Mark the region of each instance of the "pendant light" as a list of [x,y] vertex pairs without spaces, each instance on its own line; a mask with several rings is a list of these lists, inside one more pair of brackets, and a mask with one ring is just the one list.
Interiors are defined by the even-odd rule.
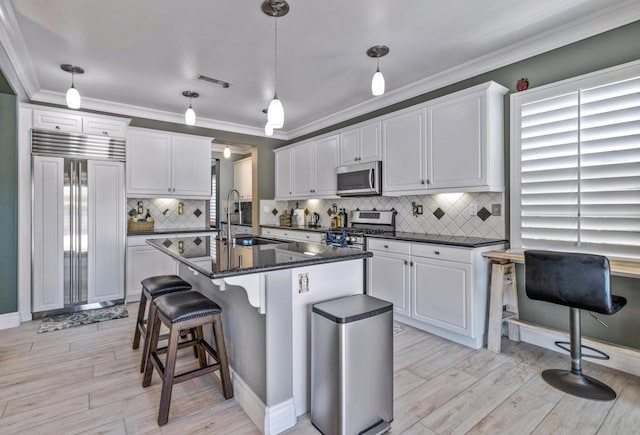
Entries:
[[182,95],[189,98],[189,106],[185,113],[185,124],[191,126],[195,125],[196,121],[196,116],[195,112],[192,107],[192,98],[198,98],[199,96],[198,92],[186,91],[182,91]]
[[[271,137],[269,136],[273,136],[274,130],[273,125],[267,120],[265,124],[264,131],[265,135]],[[264,109],[263,108],[262,113],[266,114],[268,113],[268,109]]]
[[385,90],[385,82],[384,77],[381,72],[379,66],[379,59],[389,53],[389,49],[387,46],[380,45],[371,47],[367,51],[367,56],[376,58],[377,65],[377,69],[375,73],[372,78],[371,85],[371,91],[374,96],[379,96],[384,94]]
[[231,151],[229,146],[228,145],[224,148],[223,155],[224,157],[228,159],[231,155]]
[[67,91],[66,96],[66,104],[68,108],[73,109],[79,109],[81,105],[81,98],[79,93],[74,84],[74,74],[84,74],[84,69],[78,66],[67,64],[59,65],[63,71],[70,73],[72,78],[70,87]]
[[[284,124],[284,109],[282,104],[277,95],[277,74],[278,70],[277,57],[277,18],[286,15],[289,11],[289,4],[284,0],[265,0],[261,7],[263,12],[267,15],[274,17],[275,21],[274,56],[275,73],[274,96],[268,107],[268,124],[270,124],[272,129],[282,128]],[[265,125],[265,135],[267,131],[267,125]]]

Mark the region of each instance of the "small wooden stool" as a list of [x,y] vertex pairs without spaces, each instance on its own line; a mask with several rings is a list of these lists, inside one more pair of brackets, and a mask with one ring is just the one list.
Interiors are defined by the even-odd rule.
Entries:
[[[503,322],[519,318],[515,264],[506,260],[492,260],[491,269],[490,298],[487,340],[487,349],[500,354],[501,346],[502,326]],[[519,326],[508,322],[508,333],[509,339],[520,342]]]
[[149,320],[145,320],[147,301],[151,301],[148,319],[152,319],[152,315],[153,301],[159,296],[172,293],[190,290],[192,286],[177,275],[161,275],[147,278],[141,281],[142,287],[142,291],[135,328],[133,344],[132,348],[136,350],[139,346],[141,336],[144,337],[144,344],[140,368],[141,373],[144,371],[146,355],[148,352],[149,332],[147,326]]
[[[152,304],[154,316],[149,327],[151,330],[149,342],[149,352],[146,361],[142,386],[147,388],[151,383],[154,367],[163,380],[158,419],[158,425],[167,424],[173,385],[203,375],[219,370],[222,384],[223,395],[227,399],[233,398],[233,393],[220,314],[222,309],[214,302],[197,292],[176,293],[160,296]],[[178,348],[197,346],[200,368],[176,375],[175,371]],[[170,328],[168,346],[163,348],[158,348],[161,323]],[[212,324],[215,349],[204,339],[202,327],[207,324]],[[179,343],[181,333],[191,329],[196,329],[196,338]],[[158,354],[166,352],[166,366],[162,364]],[[216,362],[209,366],[205,352],[211,356]]]

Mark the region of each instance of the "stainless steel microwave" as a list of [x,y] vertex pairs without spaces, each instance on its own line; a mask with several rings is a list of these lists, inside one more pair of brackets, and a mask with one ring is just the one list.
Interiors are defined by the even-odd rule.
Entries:
[[381,195],[382,191],[382,175],[381,171],[382,161],[370,162],[338,167],[336,170],[337,174],[337,194],[340,196],[368,196]]

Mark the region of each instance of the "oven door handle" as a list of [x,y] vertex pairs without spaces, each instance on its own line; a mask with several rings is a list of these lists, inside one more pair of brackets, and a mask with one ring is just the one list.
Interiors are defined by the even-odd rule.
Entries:
[[374,185],[373,187],[374,177],[374,168],[370,168],[369,173],[369,185],[370,191],[374,192]]

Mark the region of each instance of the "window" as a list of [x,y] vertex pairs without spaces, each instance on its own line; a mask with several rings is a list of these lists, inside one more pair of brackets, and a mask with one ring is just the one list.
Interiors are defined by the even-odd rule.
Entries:
[[634,62],[603,71],[531,90],[511,97],[511,232],[513,248],[536,248],[598,253],[604,255],[640,258],[640,62]]

